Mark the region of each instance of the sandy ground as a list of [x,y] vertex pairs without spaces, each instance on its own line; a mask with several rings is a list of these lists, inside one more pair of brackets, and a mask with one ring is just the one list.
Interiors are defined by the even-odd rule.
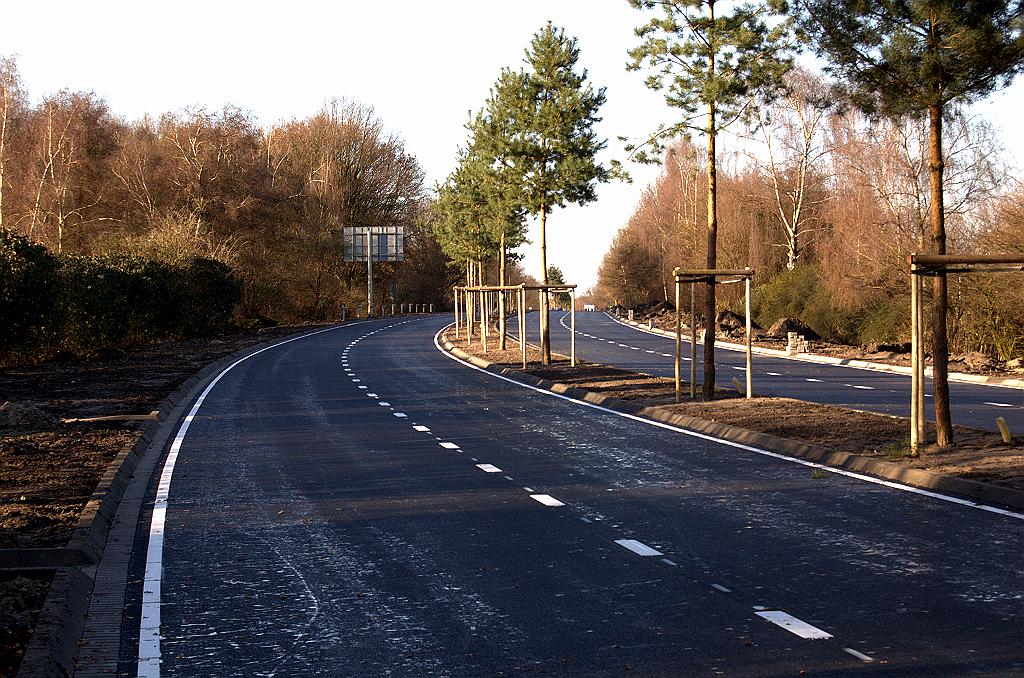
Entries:
[[[919,458],[909,458],[909,421],[904,418],[854,411],[837,407],[784,398],[756,397],[751,400],[741,399],[735,391],[720,389],[714,401],[688,400],[688,383],[683,385],[683,402],[675,405],[673,380],[589,363],[572,368],[562,355],[550,367],[539,364],[539,351],[530,349],[527,372],[539,377],[642,404],[662,406],[679,413],[841,451],[882,458],[906,466],[1024,489],[1024,438],[1015,437],[1012,445],[1005,445],[998,434],[961,427],[955,429],[956,446],[945,450],[925,449]],[[485,356],[477,341],[468,351],[494,362],[522,370],[517,344],[509,341],[510,350],[503,353],[492,349]],[[467,350],[466,342],[448,337],[457,347]],[[934,431],[929,425],[929,435],[934,437]]]

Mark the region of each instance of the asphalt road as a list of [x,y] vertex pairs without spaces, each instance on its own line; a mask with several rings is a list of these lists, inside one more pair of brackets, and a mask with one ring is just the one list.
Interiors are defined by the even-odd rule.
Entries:
[[[1023,516],[988,511],[819,470],[546,395],[458,363],[435,349],[434,335],[449,320],[435,316],[346,326],[265,351],[235,366],[210,390],[180,441],[172,476],[164,471],[165,515],[162,532],[136,551],[139,597],[155,602],[158,625],[140,633],[162,661],[142,661],[144,675],[184,676],[481,676],[534,674],[699,676],[892,675],[1024,675]],[[137,609],[126,611],[122,671],[136,672],[140,637]]]
[[[910,376],[852,367],[828,365],[753,354],[753,389],[756,394],[787,397],[892,415],[910,416]],[[576,313],[577,330],[577,355],[585,360],[661,376],[673,377],[674,339],[646,332],[618,323],[602,312]],[[1014,433],[1024,432],[1024,390],[985,385],[950,382],[951,408],[955,424],[996,431],[995,418],[1003,416]],[[729,387],[734,376],[743,382],[745,378],[745,356],[743,352],[716,347],[717,381],[721,387]],[[552,349],[569,355],[569,318],[562,312],[551,312]],[[529,313],[527,336],[530,342],[538,342],[538,313]],[[683,341],[683,378],[688,381],[690,366],[689,342]],[[927,378],[928,418],[933,421],[931,407],[931,379]],[[703,361],[703,344],[698,344],[698,361]],[[702,379],[702,370],[698,365],[698,382]]]

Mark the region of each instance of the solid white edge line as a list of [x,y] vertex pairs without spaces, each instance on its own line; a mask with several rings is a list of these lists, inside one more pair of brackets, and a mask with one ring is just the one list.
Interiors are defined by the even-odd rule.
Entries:
[[436,333],[434,339],[435,347],[448,358],[465,366],[494,378],[543,394],[579,405],[653,426],[681,433],[693,437],[752,452],[780,460],[822,470],[894,489],[1021,520],[1024,520],[1024,514],[1007,510],[882,479],[797,458],[791,457],[752,446],[727,440],[657,421],[626,413],[620,412],[592,403],[579,400],[520,382],[505,376],[493,373],[461,359],[448,352],[440,345],[439,337],[450,325],[442,328]]
[[160,617],[162,565],[162,554],[168,497],[177,457],[192,422],[208,395],[220,380],[237,365],[259,354],[282,345],[330,331],[346,328],[372,321],[365,320],[323,329],[282,341],[255,351],[237,360],[222,370],[204,389],[183,420],[174,438],[161,471],[150,524],[142,599],[137,671],[140,678],[160,678]]

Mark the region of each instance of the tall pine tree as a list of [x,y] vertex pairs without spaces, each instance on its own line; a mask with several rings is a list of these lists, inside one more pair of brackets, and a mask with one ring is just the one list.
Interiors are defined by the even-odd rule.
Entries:
[[[633,7],[642,10],[661,9],[660,14],[635,30],[642,43],[630,51],[629,70],[637,70],[646,67],[649,72],[646,83],[652,90],[664,90],[667,104],[683,111],[684,119],[661,127],[635,152],[638,160],[654,159],[663,146],[663,141],[697,132],[704,134],[707,142],[707,269],[714,269],[717,264],[717,168],[716,145],[719,132],[746,116],[758,95],[768,98],[781,87],[783,77],[790,67],[788,22],[775,15],[781,7],[776,1],[740,4],[712,0],[628,0]],[[714,352],[716,309],[715,285],[708,283],[705,310],[706,326],[703,371],[703,396],[707,400],[713,399],[715,384]],[[719,11],[723,4],[729,10]]]
[[[976,100],[1009,83],[1024,66],[1024,2],[997,0],[805,0],[800,3],[800,23],[820,55],[829,60],[828,70],[840,79],[851,99],[865,112],[888,116],[927,115],[930,129],[929,149],[931,253],[946,254],[946,240],[943,197],[943,117],[947,104]],[[947,285],[944,273],[933,278],[932,323],[933,391],[938,446],[945,447],[952,443],[952,422],[949,408],[947,318]]]
[[[544,284],[548,284],[546,234],[547,218],[553,209],[571,203],[583,205],[596,199],[596,184],[610,180],[609,171],[597,161],[596,156],[606,145],[594,132],[598,110],[605,101],[604,88],[595,90],[588,82],[586,69],[577,71],[579,52],[575,38],[567,36],[563,30],[549,23],[534,35],[526,52],[527,71],[504,70],[495,85],[487,104],[487,114],[499,132],[495,139],[494,154],[505,159],[519,189],[517,198],[527,213],[538,216],[540,229],[541,270]],[[550,364],[550,345],[547,294],[541,309],[541,346],[543,363]]]

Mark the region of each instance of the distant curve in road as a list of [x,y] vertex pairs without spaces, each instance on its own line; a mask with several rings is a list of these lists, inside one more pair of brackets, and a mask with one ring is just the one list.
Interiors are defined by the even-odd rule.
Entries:
[[[911,376],[848,366],[829,365],[779,357],[753,354],[753,389],[756,394],[786,397],[897,416],[909,416]],[[577,312],[577,355],[585,360],[666,377],[674,376],[674,339],[645,332],[617,322],[601,312]],[[995,418],[1003,416],[1012,432],[1024,432],[1024,390],[987,385],[950,382],[951,406],[954,423],[986,430],[997,430]],[[718,347],[716,351],[716,370],[720,386],[728,387],[733,376],[745,379],[745,358],[743,352]],[[568,320],[562,312],[552,313],[552,346],[557,352],[569,354]],[[529,314],[527,341],[538,341],[536,312]],[[689,341],[683,341],[683,378],[688,380],[690,353]],[[928,416],[931,421],[931,378],[926,378]],[[699,344],[698,361],[703,359],[703,347]],[[698,366],[698,381],[703,377]]]
[[[448,320],[432,317],[345,326],[266,351],[239,364],[210,390],[183,437],[167,495],[161,559],[160,676],[386,675],[516,675],[541,671],[566,675],[742,675],[953,674],[1006,675],[1024,673],[1021,543],[1024,521],[832,474],[822,478],[805,467],[551,397],[468,368],[435,349],[432,338]],[[138,660],[137,628],[122,637],[122,670],[130,675]],[[137,548],[135,568],[141,574],[148,548]]]

